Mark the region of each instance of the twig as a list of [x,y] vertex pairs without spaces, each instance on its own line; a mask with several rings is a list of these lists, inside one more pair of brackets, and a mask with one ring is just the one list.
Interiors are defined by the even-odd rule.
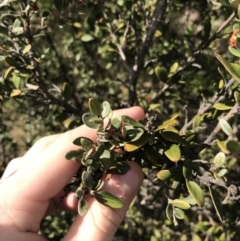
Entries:
[[[238,113],[239,105],[240,104],[236,103],[224,118],[227,122],[228,121],[234,116]],[[217,134],[221,129],[219,122],[218,124],[213,131],[204,142],[206,144],[210,144],[213,140]]]
[[148,30],[145,38],[142,44],[142,46],[138,54],[137,59],[134,66],[133,66],[129,80],[130,84],[129,91],[129,95],[128,102],[130,106],[133,106],[137,96],[136,95],[136,87],[139,75],[144,66],[144,63],[145,57],[147,53],[157,28],[158,28],[159,24],[164,22],[164,17],[165,17],[168,0],[161,0],[158,6],[156,14],[154,19],[151,25]]
[[158,93],[152,101],[153,103],[158,102],[161,98],[164,92],[168,89],[174,84],[177,83],[180,78],[180,74],[184,71],[188,69],[190,67],[194,65],[195,58],[201,51],[205,49],[210,45],[213,40],[215,40],[228,25],[234,18],[235,18],[236,14],[234,11],[229,17],[216,31],[216,32],[211,35],[205,42],[200,43],[200,44],[197,48],[197,50],[193,52],[192,56],[189,58],[188,59],[186,64],[181,68],[173,75],[171,77],[168,81]]
[[115,44],[118,50],[118,52],[124,63],[130,75],[132,71],[130,64],[129,64],[125,54],[123,50],[123,47],[126,37],[129,27],[129,23],[128,23],[124,33],[124,42],[121,44],[117,43],[117,38],[112,29],[112,25],[109,23],[106,25],[108,26],[108,30],[110,33],[113,39],[116,43]]
[[[50,94],[46,85],[43,77],[42,77],[40,69],[39,64],[37,61],[37,56],[34,50],[32,49],[31,49],[28,56],[30,60],[30,64],[34,67],[32,71],[35,80],[39,87],[44,98],[50,101],[50,103],[56,104],[59,106],[63,107],[67,111],[78,116],[82,116],[82,115],[81,111],[73,107],[66,102],[57,98]],[[26,39],[27,44],[33,45],[33,38],[31,33],[30,24],[30,18],[31,17],[27,16],[25,21],[24,22],[24,28]]]
[[[235,83],[235,79],[231,78],[228,83],[218,92],[214,95],[214,96],[208,103],[204,103],[199,109],[197,114],[200,115],[202,115],[211,109],[214,104],[221,101],[225,99],[225,96],[228,89]],[[187,123],[185,123],[185,124],[180,131],[180,132],[184,132],[184,130],[185,130],[191,126],[194,120],[195,116]]]

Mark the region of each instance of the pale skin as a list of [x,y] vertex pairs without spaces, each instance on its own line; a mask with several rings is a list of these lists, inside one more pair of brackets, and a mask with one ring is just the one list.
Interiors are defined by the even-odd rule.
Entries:
[[[46,239],[38,234],[41,220],[47,215],[53,213],[59,208],[76,212],[77,206],[77,202],[73,199],[74,194],[72,192],[65,198],[63,203],[59,207],[57,204],[63,193],[63,188],[81,165],[67,160],[64,157],[67,152],[79,148],[71,142],[76,138],[80,136],[84,136],[94,140],[97,132],[82,125],[76,129],[60,134],[45,137],[39,140],[23,157],[17,158],[11,161],[2,177],[0,184],[0,241],[45,241]],[[125,203],[124,207],[120,209],[112,209],[104,206],[99,203],[92,197],[87,197],[89,205],[89,209],[87,213],[84,217],[77,215],[72,225],[65,236],[62,241],[111,241],[118,227],[122,221],[130,204],[141,186],[143,179],[143,175],[140,167],[136,163],[130,162],[131,170],[126,174],[121,176],[113,175],[111,179],[105,182],[103,189],[115,195]],[[131,107],[133,108],[119,110],[114,112],[114,116],[127,115],[138,120],[144,118],[144,111],[139,107]]]

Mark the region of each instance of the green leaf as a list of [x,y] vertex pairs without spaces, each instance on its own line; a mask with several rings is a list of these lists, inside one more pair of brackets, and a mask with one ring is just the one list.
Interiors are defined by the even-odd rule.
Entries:
[[121,120],[118,118],[113,118],[111,122],[112,129],[113,127],[115,130],[119,130],[121,128],[122,124]]
[[127,173],[131,168],[129,164],[126,162],[118,162],[116,168],[114,169],[114,173],[118,175],[123,175]]
[[124,116],[121,116],[122,121],[129,125],[136,127],[140,127],[144,128],[144,126],[139,122],[135,120],[128,116],[122,115]]
[[224,151],[225,154],[229,154],[229,151],[226,146],[226,141],[221,141],[217,139],[217,144],[223,153]]
[[113,113],[113,112],[109,103],[110,102],[104,101],[102,104],[102,112],[101,114],[103,118],[109,117],[110,118],[112,117]]
[[94,122],[94,119],[95,115],[91,113],[85,113],[82,117],[83,123],[88,127],[94,129],[98,129],[101,125],[102,124],[98,124]]
[[32,48],[31,44],[26,45],[23,49],[22,52],[24,54],[28,53],[31,49]]
[[94,98],[90,98],[88,103],[89,107],[90,110],[93,115],[100,116],[102,111],[102,107],[101,104],[98,99]]
[[99,160],[101,165],[104,170],[106,170],[114,168],[117,166],[117,163],[113,156],[111,151],[107,150],[104,150],[103,154],[99,157]]
[[69,83],[65,82],[63,85],[63,90],[62,94],[65,100],[68,101],[70,100],[73,94],[73,89],[71,85]]
[[96,200],[100,203],[108,207],[114,208],[118,209],[123,207],[124,206],[124,202],[123,202],[115,196],[105,191],[99,191],[101,192],[96,192],[95,195]]
[[166,169],[162,170],[157,173],[157,177],[161,180],[166,181],[164,180],[168,180],[174,177],[175,177],[180,174],[180,170],[181,172],[180,168],[176,167],[171,169]]
[[8,5],[9,1],[10,0],[3,0],[1,4],[0,2],[0,7],[2,7]]
[[219,168],[223,166],[225,163],[226,157],[224,153],[222,152],[220,152],[215,156],[214,161],[215,166]]
[[219,124],[221,128],[224,132],[226,135],[231,136],[233,135],[233,131],[231,127],[227,121],[223,118],[220,118],[219,120]]
[[126,126],[126,135],[128,139],[128,142],[134,142],[138,140],[139,140],[144,133],[144,132],[143,128],[135,128],[131,126]]
[[87,213],[88,209],[88,205],[87,201],[83,200],[85,199],[80,199],[78,202],[78,214],[81,216],[83,216]]
[[240,93],[237,91],[235,91],[234,94],[234,96],[236,103],[240,104]]
[[225,175],[228,171],[227,169],[222,169],[216,174],[218,178],[224,177]]
[[97,158],[98,159],[103,153],[105,149],[105,145],[104,144],[100,144],[97,148],[95,154],[95,158]]
[[226,60],[220,55],[216,53],[215,55],[217,58],[222,64],[232,77],[239,82],[240,82],[240,65],[233,63],[231,63]]
[[91,189],[92,189],[94,185],[94,181],[92,175],[89,173],[85,171],[81,174],[83,175],[81,177],[83,185],[88,188]]
[[167,75],[167,71],[162,67],[158,66],[156,66],[154,70],[155,72],[156,77],[157,75],[158,80],[163,81],[163,82],[167,81],[168,77]]
[[179,219],[183,219],[185,215],[184,211],[178,208],[174,208],[174,212],[173,212],[175,217]]
[[89,42],[93,40],[95,38],[91,35],[89,34],[85,34],[81,37],[81,41],[84,42]]
[[10,95],[10,97],[15,97],[21,95],[22,91],[19,89],[13,89]]
[[187,181],[188,180],[191,178],[192,174],[193,164],[191,160],[186,160],[184,163],[182,170],[183,174],[183,175]]
[[164,153],[170,160],[174,162],[178,162],[180,160],[181,156],[181,151],[178,145],[174,144],[170,146],[169,149],[167,149]]
[[73,150],[66,153],[65,157],[68,161],[69,160],[76,162],[81,162],[82,157],[83,158],[85,151],[81,149],[79,150]]
[[92,148],[92,146],[94,143],[92,140],[86,137],[80,137],[76,138],[73,142],[73,144],[74,144],[78,146],[83,146],[83,144],[87,145],[86,147],[87,151]]
[[214,108],[218,110],[228,110],[232,108],[232,106],[228,106],[223,103],[216,103],[213,105],[213,109]]
[[169,119],[171,120],[164,121],[161,125],[157,127],[156,131],[163,130],[161,129],[166,129],[170,127],[174,126],[178,124],[178,121],[175,119]]
[[169,141],[170,141],[181,144],[185,145],[189,145],[189,143],[182,137],[178,134],[174,132],[170,131],[163,131],[162,133],[161,131],[161,136],[165,139]]
[[187,202],[183,200],[177,199],[175,199],[171,201],[171,204],[175,207],[182,209],[189,209],[191,207],[188,202]]
[[238,9],[239,3],[240,5],[240,0],[229,0],[229,2],[231,6],[232,7],[236,9]]
[[230,140],[226,142],[226,146],[227,150],[231,153],[239,153],[240,151],[240,143],[236,141],[232,140]]
[[229,45],[228,49],[231,54],[237,57],[240,57],[240,50],[232,47],[230,46]]
[[172,220],[173,214],[173,206],[170,204],[168,204],[166,208],[166,215],[169,220]]
[[214,207],[221,222],[223,222],[223,214],[221,201],[220,201],[222,197],[213,189],[212,190],[211,186],[209,186],[209,191]]
[[201,188],[196,182],[192,181],[187,181],[186,184],[187,188],[189,192],[195,200],[197,204],[201,207],[203,206],[204,202],[204,196],[203,192]]
[[192,128],[194,129],[200,126],[202,120],[202,116],[200,115],[196,115],[193,120]]
[[133,152],[133,151],[137,150],[145,145],[149,140],[149,136],[144,134],[141,138],[134,142],[128,143],[127,142],[124,146],[125,151],[129,152]]
[[23,34],[24,30],[24,28],[19,26],[20,27],[14,27],[11,32],[15,34],[16,35],[18,35]]

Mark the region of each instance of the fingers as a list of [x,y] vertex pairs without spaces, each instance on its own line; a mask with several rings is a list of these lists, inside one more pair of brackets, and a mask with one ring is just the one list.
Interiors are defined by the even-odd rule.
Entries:
[[53,135],[42,138],[38,141],[35,144],[23,157],[16,158],[12,160],[11,161],[8,165],[4,173],[1,178],[1,182],[2,181],[11,175],[31,161],[35,157],[40,153],[61,134],[55,134],[57,135]]
[[125,203],[124,207],[120,209],[112,209],[104,206],[96,201],[95,198],[91,197],[88,198],[89,209],[84,217],[77,216],[73,224],[68,232],[62,241],[75,241],[79,240],[84,241],[108,241],[112,240],[115,233],[118,227],[122,221],[125,216],[127,210],[132,201],[139,189],[142,183],[143,179],[143,174],[141,168],[135,163],[129,163],[131,166],[131,170],[127,174],[123,175],[113,175],[112,178],[105,182],[103,189],[111,193],[116,196],[120,199]]
[[[73,149],[79,148],[72,144],[72,141],[76,138],[80,136],[84,136],[93,139],[96,137],[96,130],[90,129],[85,126],[80,126],[80,127],[60,135],[49,145],[39,154],[34,156],[34,151],[27,155],[31,156],[32,161],[25,166],[24,169],[20,169],[14,176],[14,180],[8,179],[10,185],[12,181],[12,187],[18,178],[20,187],[18,186],[15,191],[17,195],[22,196],[22,190],[24,190],[27,197],[31,197],[32,200],[44,201],[48,200],[56,195],[70,179],[72,177],[79,167],[79,164],[74,163],[66,160],[64,157],[67,152]],[[143,110],[139,107],[134,107],[132,108],[119,110],[113,113],[115,116],[128,115],[135,119],[141,119],[145,116]]]

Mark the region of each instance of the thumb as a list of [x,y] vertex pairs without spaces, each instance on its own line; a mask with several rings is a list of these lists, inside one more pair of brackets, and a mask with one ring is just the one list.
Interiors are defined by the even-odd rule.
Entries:
[[103,241],[110,241],[113,239],[114,235],[120,224],[124,218],[129,206],[137,193],[142,183],[143,179],[143,174],[141,169],[135,162],[130,162],[131,170],[129,170],[127,174],[123,175],[113,175],[112,178],[105,182],[103,189],[116,196],[125,203],[124,207],[120,209],[114,209],[104,206],[94,199],[96,198],[89,197],[88,202],[89,207],[88,211],[84,217],[77,216],[74,222],[66,235],[63,240],[64,241]]

